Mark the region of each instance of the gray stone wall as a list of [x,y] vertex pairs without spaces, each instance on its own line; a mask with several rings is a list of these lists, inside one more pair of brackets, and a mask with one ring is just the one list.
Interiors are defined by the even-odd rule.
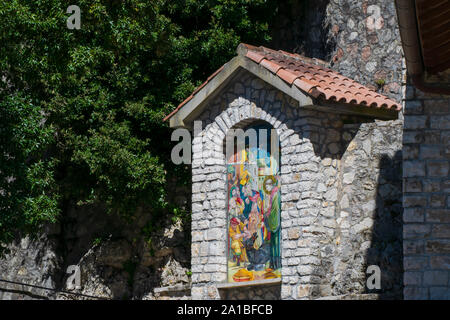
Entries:
[[353,79],[398,101],[402,100],[402,79],[404,73],[402,69],[402,49],[395,8],[394,1],[366,0],[362,1],[350,0],[321,0],[313,1],[296,0],[283,2],[280,6],[278,17],[274,24],[272,48],[299,53],[309,57],[319,58],[331,63],[333,69]]
[[[401,163],[398,153],[401,143],[401,122],[367,123],[362,119],[300,108],[294,100],[246,72],[242,72],[228,87],[211,102],[197,120],[201,120],[203,130],[193,139],[192,188],[192,299],[223,299],[215,284],[226,281],[227,264],[226,259],[227,238],[225,157],[223,153],[225,136],[229,129],[254,120],[263,120],[272,124],[279,134],[281,150],[281,172],[282,282],[279,295],[280,299],[308,299],[351,292],[364,293],[366,277],[365,268],[369,262],[382,265],[382,259],[392,259],[401,265],[401,234],[395,226],[389,231],[389,224],[399,217],[400,206],[399,199],[401,180],[397,164]],[[386,292],[397,293],[401,284],[401,277],[393,275],[397,270],[390,268],[385,273],[385,279],[390,279],[391,285],[385,288]],[[378,238],[372,233],[374,229],[384,234],[389,241],[398,242],[376,249]],[[397,214],[390,212],[392,204],[388,205],[381,200],[381,195],[392,200],[397,207]],[[245,290],[261,290],[261,286]],[[228,293],[233,298],[239,293]],[[253,297],[262,296],[255,291]],[[398,172],[390,172],[391,167]]]
[[402,81],[404,73],[402,67],[402,49],[394,1],[371,0],[365,1],[343,0],[331,0],[327,8],[325,21],[328,26],[328,41],[335,42],[336,46],[331,59],[333,69],[397,101],[402,101]]
[[403,142],[403,162],[404,196],[403,200],[404,210],[403,218],[404,224],[404,241],[403,245],[404,255],[404,295],[405,299],[450,299],[450,170],[450,97],[424,93],[408,84],[405,102],[405,116]]

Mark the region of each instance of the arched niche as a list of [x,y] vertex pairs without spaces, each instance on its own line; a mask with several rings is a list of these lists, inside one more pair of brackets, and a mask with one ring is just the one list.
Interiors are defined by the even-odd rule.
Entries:
[[280,153],[278,136],[276,131],[269,122],[257,120],[255,121],[246,121],[235,126],[228,131],[225,140],[224,149],[226,161],[227,221],[227,282],[231,283],[275,279],[281,277],[281,204]]

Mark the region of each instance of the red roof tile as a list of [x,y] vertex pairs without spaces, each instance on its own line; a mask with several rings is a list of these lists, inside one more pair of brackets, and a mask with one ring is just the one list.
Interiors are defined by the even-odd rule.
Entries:
[[[302,56],[298,54],[289,53],[281,50],[278,51],[263,47],[257,47],[245,44],[239,46],[245,50],[245,57],[253,61],[273,73],[290,85],[294,85],[306,93],[315,98],[349,104],[362,105],[372,108],[384,108],[398,111],[402,108],[400,104],[364,86],[349,78],[343,76],[337,72],[326,67],[327,63],[321,60]],[[194,95],[222,70],[223,66],[213,74],[170,114],[163,119],[165,121],[178,111],[182,106],[192,99]]]
[[400,104],[334,71],[326,67],[326,63],[318,59],[312,59],[296,54],[288,53],[284,51],[276,51],[268,48],[243,45],[248,50],[245,56],[264,67],[291,85],[293,84],[313,97],[331,101],[337,101],[342,103],[364,105],[370,107],[392,109],[399,111],[402,108]]

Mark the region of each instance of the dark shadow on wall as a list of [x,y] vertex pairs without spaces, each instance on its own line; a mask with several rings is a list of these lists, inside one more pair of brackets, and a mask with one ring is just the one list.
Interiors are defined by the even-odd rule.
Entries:
[[[374,167],[379,169],[378,179],[374,182],[369,179],[359,178],[361,183],[376,184],[376,197],[374,208],[367,207],[368,213],[357,209],[349,211],[351,221],[353,215],[359,220],[365,217],[373,218],[373,227],[357,233],[350,232],[349,236],[341,239],[343,247],[340,253],[336,253],[337,248],[332,244],[325,245],[321,250],[321,264],[315,267],[311,277],[309,294],[312,299],[328,296],[333,296],[337,299],[380,299],[384,300],[397,299],[402,299],[403,285],[403,253],[402,192],[402,151],[398,151],[392,156],[383,153],[379,158],[379,163]],[[365,272],[370,265],[375,265],[380,268],[381,278],[381,289],[371,289],[367,288],[367,280],[373,274]],[[356,203],[365,203],[366,199],[363,194],[352,194]],[[344,270],[335,270],[337,257],[345,266]],[[362,172],[357,174],[367,175],[372,173],[361,167]],[[325,281],[329,274],[333,275],[330,289],[330,282]],[[369,248],[361,248],[360,244],[370,243]],[[356,133],[358,126],[354,127]],[[359,166],[365,166],[361,162]]]
[[379,162],[380,172],[377,187],[376,210],[376,214],[374,218],[374,223],[371,234],[371,246],[367,252],[365,269],[371,265],[375,265],[379,266],[381,273],[381,288],[369,290],[366,286],[367,293],[375,293],[379,294],[381,299],[403,299],[403,225],[402,214],[403,210],[402,201],[402,151],[397,151],[393,157],[383,154]]
[[328,0],[317,0],[313,1],[303,0],[292,0],[288,1],[282,0],[278,2],[278,15],[272,27],[272,40],[271,47],[275,49],[280,49],[285,51],[297,53],[313,58],[318,58],[329,62],[336,45],[335,41],[328,36],[330,27],[326,18],[326,9],[330,1]]

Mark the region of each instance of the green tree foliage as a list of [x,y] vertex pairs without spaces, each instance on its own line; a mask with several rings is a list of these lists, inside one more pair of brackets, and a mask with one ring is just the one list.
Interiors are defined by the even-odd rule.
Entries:
[[[56,218],[61,201],[69,199],[81,204],[102,202],[109,210],[125,216],[132,215],[137,206],[146,205],[153,208],[167,208],[166,180],[169,175],[186,176],[185,169],[170,164],[170,131],[161,119],[193,91],[207,76],[231,58],[240,42],[265,45],[270,41],[269,25],[276,11],[276,0],[77,0],[72,2],[81,8],[81,30],[71,30],[66,27],[68,1],[60,0],[9,0],[0,2],[0,95],[2,147],[0,192],[2,197],[0,219],[0,243],[8,239],[14,230]],[[6,183],[6,177],[14,177],[15,183]]]
[[20,230],[27,232],[35,229],[43,221],[54,222],[59,211],[58,206],[58,194],[53,175],[57,159],[47,156],[47,147],[54,139],[52,126],[45,125],[45,118],[40,109],[19,95],[5,98],[0,103],[0,152],[1,157],[0,178],[1,183],[0,190],[0,243],[6,243],[12,239],[15,231]]

